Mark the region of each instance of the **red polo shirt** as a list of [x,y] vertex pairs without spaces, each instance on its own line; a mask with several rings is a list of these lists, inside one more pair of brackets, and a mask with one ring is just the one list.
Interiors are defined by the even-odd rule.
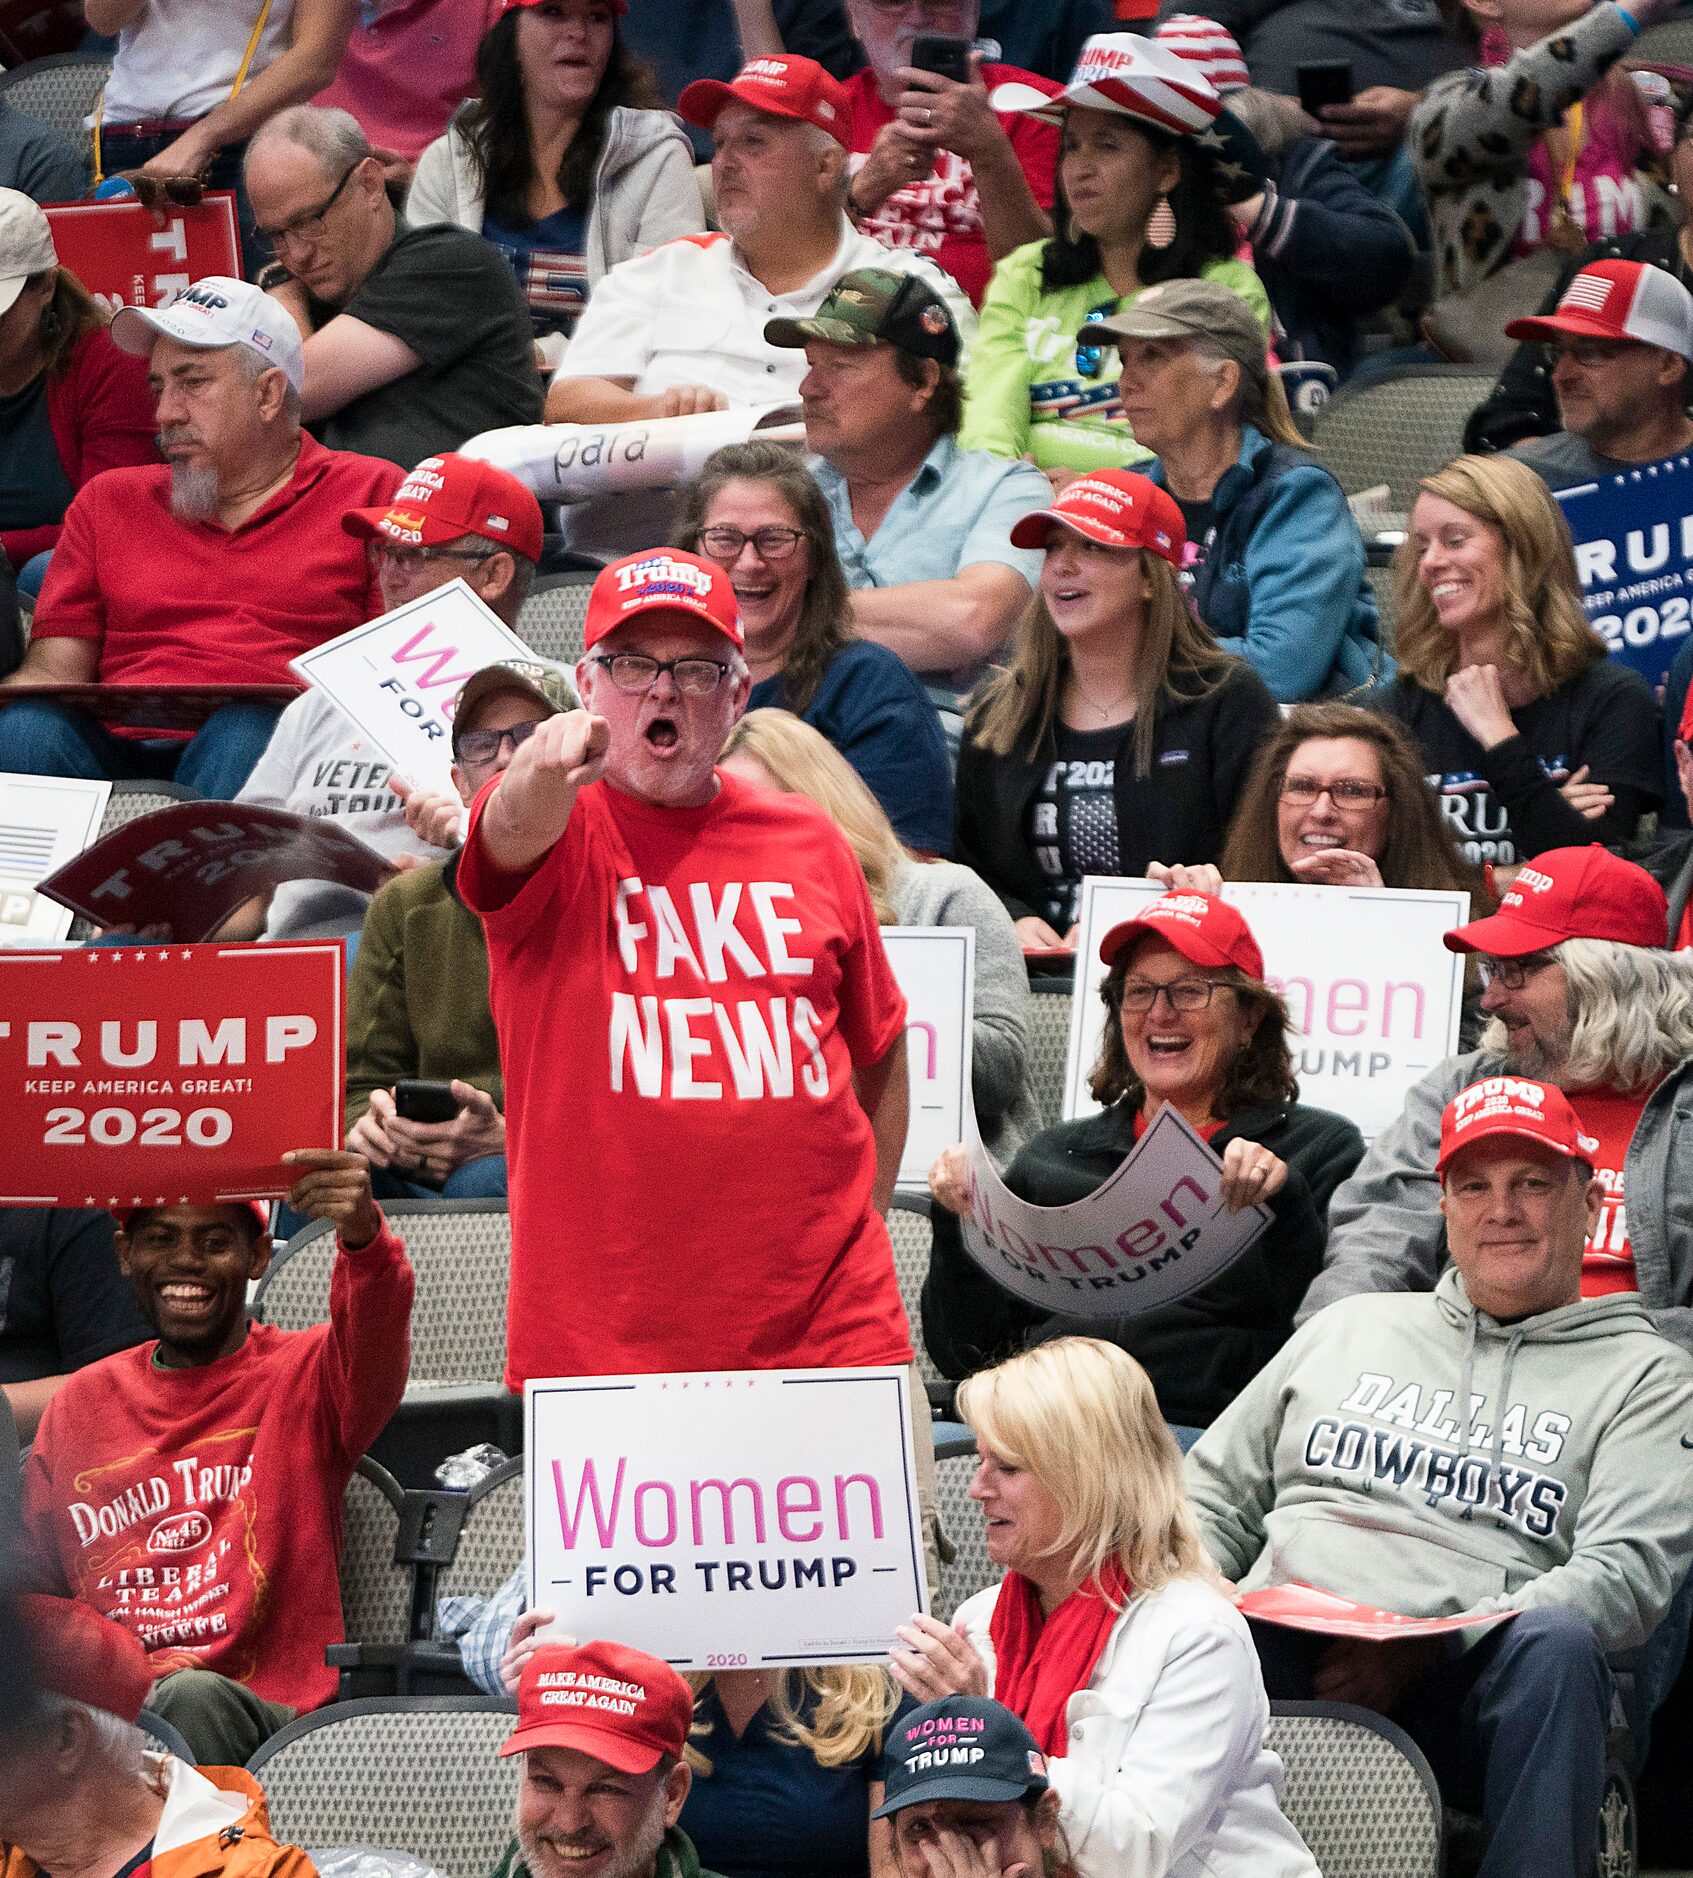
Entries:
[[302,433],[300,455],[290,481],[239,527],[180,519],[171,512],[169,466],[116,469],[96,476],[73,498],[39,598],[31,639],[61,637],[92,640],[99,646],[98,682],[157,686],[296,682],[287,665],[297,655],[384,610],[363,542],[342,532],[341,517],[348,509],[388,503],[402,475],[398,466],[380,459],[330,450]]

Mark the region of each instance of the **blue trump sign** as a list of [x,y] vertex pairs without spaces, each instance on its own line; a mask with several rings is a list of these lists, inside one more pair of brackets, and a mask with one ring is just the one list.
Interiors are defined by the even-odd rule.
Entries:
[[1693,456],[1679,454],[1564,491],[1557,495],[1571,533],[1587,618],[1605,639],[1612,656],[1635,668],[1656,691],[1693,623]]

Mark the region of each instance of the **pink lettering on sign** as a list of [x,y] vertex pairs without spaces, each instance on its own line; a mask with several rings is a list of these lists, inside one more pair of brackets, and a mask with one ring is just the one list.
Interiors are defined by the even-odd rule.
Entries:
[[430,639],[436,629],[433,623],[427,623],[391,654],[391,664],[399,666],[427,661],[427,667],[422,673],[411,675],[409,681],[416,690],[442,689],[441,714],[450,719],[456,694],[477,667],[470,665],[458,670],[448,669],[461,657],[457,645],[430,645]]
[[[676,1483],[646,1478],[626,1490],[627,1456],[618,1456],[608,1492],[593,1458],[582,1460],[572,1491],[562,1461],[552,1461],[552,1473],[560,1536],[567,1551],[576,1549],[580,1533],[585,1543],[609,1550],[620,1543],[627,1508],[629,1530],[638,1545],[661,1550],[685,1542],[694,1547],[768,1541],[767,1501],[775,1504],[777,1530],[790,1542],[808,1543],[824,1535],[825,1486],[809,1476],[783,1476],[771,1490],[755,1476],[711,1477]],[[881,1540],[887,1532],[880,1484],[871,1473],[834,1474],[831,1479],[834,1534],[842,1544],[852,1542],[854,1520],[868,1523],[871,1538]]]

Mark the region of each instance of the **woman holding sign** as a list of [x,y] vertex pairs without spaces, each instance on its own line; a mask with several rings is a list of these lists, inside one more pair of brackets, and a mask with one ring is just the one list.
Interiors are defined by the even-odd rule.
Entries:
[[1176,1878],[1314,1878],[1319,1868],[1278,1805],[1281,1765],[1263,1742],[1270,1714],[1253,1642],[1208,1562],[1183,1486],[1180,1457],[1142,1367],[1113,1345],[1080,1337],[1059,1340],[972,1379],[960,1391],[959,1408],[976,1437],[981,1462],[969,1490],[986,1519],[988,1556],[1005,1574],[999,1584],[964,1601],[950,1627],[922,1613],[901,1628],[890,1661],[895,1680],[923,1704],[952,1695],[991,1696],[1020,1716],[1037,1741],[1079,1878],[1153,1872]]
[[1298,1102],[1284,1002],[1265,984],[1262,954],[1240,912],[1222,900],[1175,892],[1107,932],[1099,953],[1109,972],[1101,993],[1109,1013],[1101,1055],[1089,1085],[1103,1112],[1043,1130],[1019,1153],[1004,1177],[1011,1192],[1039,1206],[1063,1207],[1085,1199],[1110,1178],[1164,1105],[1171,1102],[1222,1159],[1222,1195],[1232,1210],[1263,1203],[1273,1215],[1267,1229],[1235,1262],[1193,1291],[1145,1314],[1089,1319],[1043,1311],[1004,1290],[965,1250],[957,1215],[968,1214],[966,1150],[955,1146],[937,1161],[930,1177],[937,1208],[930,1271],[921,1302],[925,1345],[943,1374],[963,1377],[1028,1344],[1081,1333],[1108,1338],[1133,1354],[1151,1376],[1164,1414],[1186,1440],[1210,1423],[1285,1342],[1307,1285],[1323,1265],[1328,1199],[1363,1157],[1363,1138],[1345,1118]]
[[1516,865],[1549,849],[1630,840],[1642,816],[1662,801],[1657,708],[1641,675],[1608,655],[1605,641],[1587,622],[1569,533],[1557,503],[1537,473],[1507,456],[1464,456],[1422,480],[1396,564],[1399,676],[1371,701],[1406,727],[1419,746],[1423,768],[1467,861]]

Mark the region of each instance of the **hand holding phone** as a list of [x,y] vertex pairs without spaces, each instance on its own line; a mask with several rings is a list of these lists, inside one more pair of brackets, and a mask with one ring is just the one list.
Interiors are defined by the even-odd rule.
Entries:
[[461,1106],[450,1083],[416,1079],[401,1079],[394,1087],[395,1113],[403,1120],[423,1124],[439,1124],[457,1120]]
[[962,84],[971,83],[970,55],[973,49],[972,41],[966,38],[942,35],[919,35],[912,43],[910,63],[913,68]]
[[1350,103],[1354,94],[1352,63],[1343,59],[1328,59],[1300,63],[1296,70],[1298,98],[1301,106],[1309,116],[1320,123],[1324,106]]

